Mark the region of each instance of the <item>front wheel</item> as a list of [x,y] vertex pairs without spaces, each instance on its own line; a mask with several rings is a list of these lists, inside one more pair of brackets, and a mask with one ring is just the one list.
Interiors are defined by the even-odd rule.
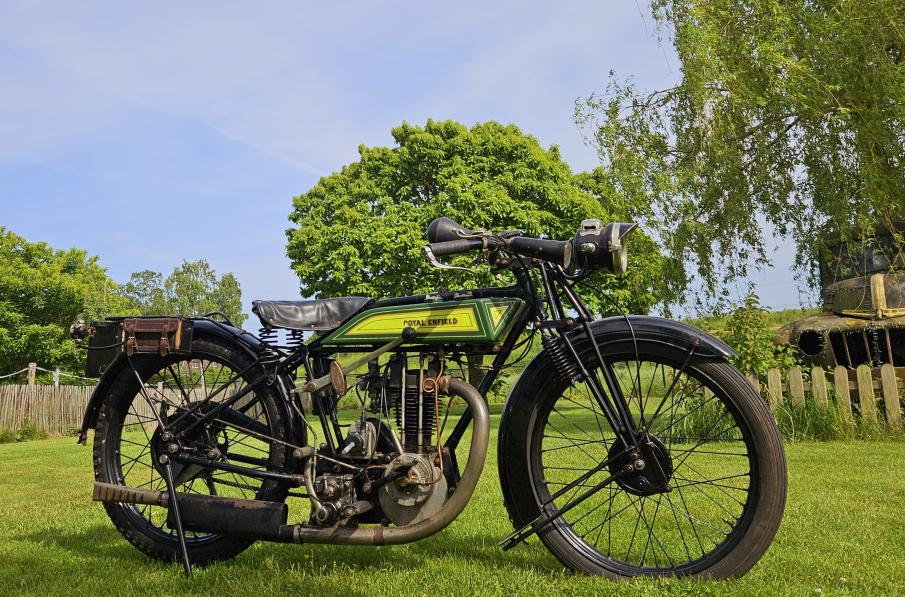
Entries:
[[[509,513],[516,527],[527,525],[541,515],[558,518],[537,532],[545,545],[564,565],[582,572],[612,576],[703,576],[713,578],[740,576],[750,569],[769,547],[781,521],[785,502],[787,478],[782,442],[773,418],[760,396],[735,368],[723,361],[689,359],[688,353],[660,343],[641,339],[601,346],[602,354],[626,400],[637,431],[640,448],[629,457],[584,381],[565,383],[551,366],[530,368],[519,387],[532,389],[513,395],[500,436],[501,479]],[[584,364],[597,363],[592,346],[586,342],[579,349]],[[583,500],[577,499],[616,472],[618,479]],[[640,461],[641,468],[625,474],[626,465]]]

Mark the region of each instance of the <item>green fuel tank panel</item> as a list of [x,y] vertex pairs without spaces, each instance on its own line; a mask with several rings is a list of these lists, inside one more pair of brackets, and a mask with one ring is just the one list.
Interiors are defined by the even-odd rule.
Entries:
[[497,299],[485,298],[456,301],[432,302],[407,305],[381,307],[370,309],[356,315],[324,338],[321,344],[328,345],[374,344],[388,342],[399,337],[404,327],[414,328],[419,343],[445,343],[454,342],[477,343],[495,343],[503,339],[525,306],[524,300],[516,299]]

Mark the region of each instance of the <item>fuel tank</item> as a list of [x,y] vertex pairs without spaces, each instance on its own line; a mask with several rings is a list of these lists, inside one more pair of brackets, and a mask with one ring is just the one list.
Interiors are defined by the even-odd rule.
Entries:
[[361,312],[322,339],[322,345],[347,345],[385,343],[399,337],[402,330],[407,327],[415,330],[418,343],[435,344],[454,342],[488,344],[497,343],[504,338],[526,305],[523,300],[511,298],[482,298],[476,299],[428,302],[413,304],[378,307]]

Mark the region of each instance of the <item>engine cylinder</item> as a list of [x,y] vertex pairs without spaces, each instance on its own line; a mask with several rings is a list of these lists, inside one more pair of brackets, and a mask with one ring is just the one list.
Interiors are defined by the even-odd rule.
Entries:
[[391,375],[388,392],[395,416],[396,426],[402,436],[403,449],[408,452],[423,452],[425,448],[432,444],[436,418],[436,399],[433,391],[424,391],[424,380],[429,377],[435,377],[436,373],[430,362],[426,369],[407,370],[406,358],[400,358],[391,365]]

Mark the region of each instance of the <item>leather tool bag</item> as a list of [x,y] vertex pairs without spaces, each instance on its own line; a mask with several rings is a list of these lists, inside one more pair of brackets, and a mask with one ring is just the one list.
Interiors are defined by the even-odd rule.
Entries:
[[162,357],[172,354],[190,352],[193,328],[192,321],[187,319],[171,317],[144,317],[140,318],[128,318],[121,321],[124,334],[125,350],[127,355],[155,353]]

